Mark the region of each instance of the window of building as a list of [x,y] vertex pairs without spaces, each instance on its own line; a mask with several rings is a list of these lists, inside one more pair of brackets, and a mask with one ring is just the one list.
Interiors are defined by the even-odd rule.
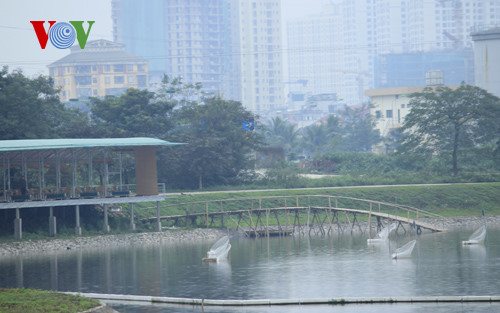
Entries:
[[90,88],[78,88],[77,87],[76,92],[77,97],[90,97],[91,95],[92,89]]
[[375,112],[375,117],[377,118],[381,118],[381,112],[382,111],[378,110]]
[[386,110],[386,118],[393,118],[393,111],[391,110]]
[[113,68],[114,72],[124,72],[125,70],[125,65],[123,64],[117,64],[113,65]]
[[124,82],[124,76],[114,76],[114,84],[123,84]]
[[137,86],[140,88],[146,88],[147,86],[147,82],[146,75],[137,75]]
[[135,83],[135,76],[128,76],[127,78],[127,82],[130,83]]
[[110,81],[110,77],[105,77],[105,84],[110,84],[111,80]]
[[127,67],[127,71],[131,72],[132,71],[134,70],[134,65],[132,64],[128,64]]
[[98,78],[94,77],[93,76],[92,81],[93,84],[97,84],[97,79]]
[[126,90],[126,88],[108,88],[106,89],[105,90],[105,95],[119,95],[125,92]]
[[91,76],[75,76],[75,82],[77,86],[91,85]]

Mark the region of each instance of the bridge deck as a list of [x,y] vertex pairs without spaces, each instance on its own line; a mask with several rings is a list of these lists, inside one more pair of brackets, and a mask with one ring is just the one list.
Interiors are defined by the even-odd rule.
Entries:
[[[412,224],[415,222],[416,226],[425,229],[435,232],[441,232],[446,230],[446,229],[438,227],[429,223],[427,223],[418,219],[411,218],[374,211],[344,208],[316,207],[281,207],[279,208],[263,209],[265,208],[249,210],[234,210],[203,213],[190,213],[181,215],[161,216],[160,219],[167,220],[176,220],[185,218],[192,219],[200,217],[212,217],[224,215],[238,215],[252,213],[261,213],[278,211],[276,212],[293,211],[305,211],[309,209],[314,210],[329,210],[333,211],[368,215],[370,215],[403,223]],[[156,217],[152,218],[146,218],[142,220],[155,220]]]

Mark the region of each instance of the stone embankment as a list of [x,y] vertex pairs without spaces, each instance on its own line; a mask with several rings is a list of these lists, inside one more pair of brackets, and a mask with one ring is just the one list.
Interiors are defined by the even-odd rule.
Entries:
[[192,230],[166,230],[161,232],[143,233],[137,233],[113,235],[107,235],[87,237],[76,237],[68,239],[50,239],[30,241],[32,240],[4,243],[0,243],[0,255],[5,254],[36,253],[51,252],[65,250],[110,247],[121,247],[133,245],[142,245],[157,244],[161,242],[183,242],[197,240],[214,240],[228,233],[227,231],[218,229],[194,229]]
[[[133,245],[145,245],[156,244],[165,242],[180,243],[188,241],[201,240],[214,240],[228,233],[228,230],[216,229],[194,229],[190,230],[167,230],[160,232],[123,234],[117,235],[107,235],[87,237],[76,237],[68,239],[50,239],[31,241],[32,240],[6,243],[0,243],[0,255],[27,253],[35,253],[52,252],[64,250],[110,247],[123,247]],[[480,226],[484,221],[482,216],[472,216],[468,217],[424,218],[425,221],[449,230],[454,230],[458,229],[471,230]],[[488,215],[487,222],[488,227],[500,227],[500,215]],[[367,226],[366,221],[360,221],[358,226],[352,227],[355,233],[360,228],[365,230]],[[236,230],[230,230],[231,235],[236,235]],[[372,227],[376,228],[376,222],[372,220]]]
[[[484,216],[456,216],[458,217],[434,218],[423,218],[422,221],[425,221],[435,225],[436,226],[449,230],[456,230],[463,229],[465,230],[470,229],[474,229],[484,224]],[[500,227],[500,215],[487,215],[486,218],[487,227],[497,228]]]

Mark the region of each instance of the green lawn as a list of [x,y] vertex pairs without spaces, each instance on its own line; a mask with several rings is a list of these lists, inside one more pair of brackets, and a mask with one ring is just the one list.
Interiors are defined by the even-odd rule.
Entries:
[[[322,195],[349,197],[381,201],[412,206],[419,209],[446,216],[467,216],[480,215],[483,208],[487,214],[500,214],[500,183],[483,183],[481,184],[462,184],[423,186],[416,185],[412,186],[362,187],[354,187],[323,189],[296,189],[276,191],[240,192],[233,193],[223,192],[204,194],[183,195],[175,197],[169,197],[161,204],[162,210],[162,215],[177,214],[191,208],[191,205],[186,205],[175,210],[169,210],[169,205],[176,203],[184,203],[243,198],[255,198],[273,196]],[[238,203],[235,201],[231,209],[248,209],[250,201]],[[204,208],[204,204],[193,205],[200,210]],[[211,204],[210,208],[216,209],[216,204]],[[138,214],[146,214],[139,210]],[[273,203],[266,204],[267,208]],[[254,207],[258,204],[254,201]],[[306,205],[302,201],[300,205]],[[296,201],[292,199],[287,201]]]
[[100,305],[99,301],[79,296],[63,294],[49,291],[26,289],[12,289],[0,288],[0,313],[24,313],[28,312],[33,313],[74,313],[81,312]]
[[[480,216],[483,209],[490,215],[500,214],[500,182],[488,183],[458,184],[395,186],[371,187],[372,186],[335,188],[268,190],[260,191],[241,191],[231,192],[225,191],[196,194],[190,191],[179,195],[172,194],[167,196],[165,201],[160,202],[161,216],[182,215],[189,213],[199,213],[214,212],[233,210],[247,210],[259,208],[271,208],[296,206],[298,197],[298,206],[305,207],[310,206],[329,207],[328,197],[315,197],[319,195],[337,197],[338,207],[369,210],[369,203],[350,201],[344,197],[350,197],[410,206],[424,211],[443,216]],[[123,205],[123,211],[116,215],[110,213],[110,221],[112,233],[129,233],[129,218],[130,210],[128,205]],[[152,218],[156,216],[156,203],[141,203],[134,206],[134,212],[138,220],[145,218]],[[83,221],[93,228],[83,229],[84,236],[100,235],[105,234],[101,230],[102,217],[96,215],[91,219]],[[65,223],[62,218],[58,217],[58,238],[74,237],[73,220]],[[44,225],[37,230],[29,232],[30,228],[24,229],[23,240],[35,240],[47,238],[47,231],[48,225]],[[137,221],[137,232],[143,232],[154,231],[154,223]],[[0,237],[0,242],[11,242],[15,240],[10,232]],[[206,227],[201,218],[196,221],[197,225],[188,225],[192,227]],[[399,215],[402,212],[390,211],[387,206],[382,208],[383,212]],[[229,220],[224,226],[237,226],[233,221]],[[164,222],[162,226],[172,226],[174,221]],[[186,226],[184,222],[175,225],[182,228]],[[373,209],[378,210],[377,204]],[[331,205],[335,207],[333,199]],[[215,227],[221,226],[216,223]]]
[[[500,183],[481,183],[479,184],[422,185],[404,186],[363,187],[328,188],[324,189],[298,189],[255,191],[221,192],[195,194],[186,193],[178,196],[170,196],[160,204],[161,216],[178,215],[184,215],[188,213],[197,213],[214,212],[233,210],[248,210],[252,208],[272,208],[288,206],[306,206],[329,207],[328,197],[317,197],[317,195],[331,196],[331,206],[335,208],[334,197],[338,202],[338,207],[369,210],[369,204],[344,198],[350,197],[410,206],[424,211],[443,216],[479,216],[484,208],[487,215],[500,214]],[[152,217],[156,216],[156,205],[152,203],[137,206],[136,214],[138,218]],[[382,208],[383,212],[400,215],[401,212],[392,211],[388,206]],[[233,223],[229,222],[227,226],[231,227]],[[374,204],[374,210],[378,209]],[[147,206],[151,209],[143,209]],[[127,209],[123,213],[128,214]]]

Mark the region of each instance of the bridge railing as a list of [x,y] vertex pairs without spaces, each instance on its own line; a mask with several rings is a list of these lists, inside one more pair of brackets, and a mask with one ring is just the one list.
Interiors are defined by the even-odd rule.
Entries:
[[[409,221],[414,219],[427,218],[441,218],[439,215],[407,205],[388,202],[335,195],[294,195],[292,196],[271,196],[249,197],[198,201],[169,204],[161,206],[162,219],[168,219],[192,216],[206,216],[206,221],[208,224],[208,216],[210,215],[235,211],[247,211],[258,214],[259,211],[265,211],[274,209],[317,208],[337,210],[346,209],[363,210],[366,215],[360,219],[370,219],[370,213],[384,213],[405,218]],[[149,208],[153,211],[148,215],[151,219],[155,216],[153,212],[157,208]]]

